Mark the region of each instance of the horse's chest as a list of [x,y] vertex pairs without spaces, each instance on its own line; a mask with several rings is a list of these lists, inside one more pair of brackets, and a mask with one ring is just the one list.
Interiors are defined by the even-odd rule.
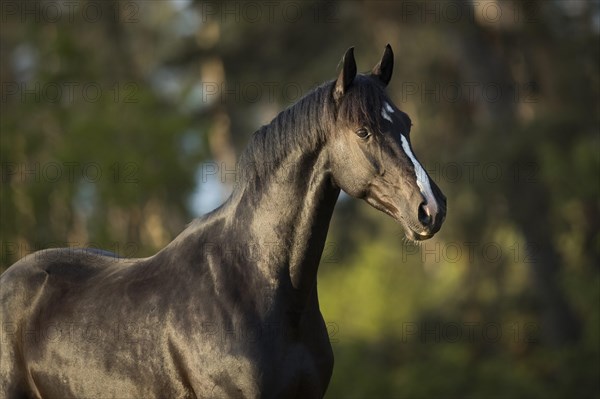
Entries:
[[322,362],[311,353],[304,345],[298,344],[289,347],[282,353],[271,356],[252,357],[240,356],[232,356],[227,362],[230,366],[226,369],[221,369],[210,378],[214,383],[210,393],[211,397],[246,397],[279,398],[283,397],[314,398],[321,397],[325,390],[328,379],[324,380],[323,375],[328,373],[328,369],[323,371]]
[[192,367],[199,384],[206,388],[210,397],[300,397],[304,398],[321,397],[328,383],[333,365],[331,350],[326,333],[323,337],[313,332],[310,337],[291,333],[280,329],[268,332],[262,331],[243,334],[241,330],[235,332],[231,330],[224,336],[214,335],[211,340],[205,342],[205,351],[190,359],[193,364],[201,358],[203,365],[198,364]]

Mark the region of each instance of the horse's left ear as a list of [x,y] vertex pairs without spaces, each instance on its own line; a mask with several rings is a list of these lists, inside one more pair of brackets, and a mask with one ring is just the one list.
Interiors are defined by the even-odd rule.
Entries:
[[350,47],[346,52],[344,56],[342,61],[343,65],[342,69],[335,83],[333,95],[336,102],[339,102],[343,95],[347,91],[357,74],[357,69],[355,60],[354,55],[354,48]]
[[380,62],[373,68],[372,73],[375,76],[386,86],[387,86],[391,79],[393,68],[394,59],[393,52],[391,47],[388,43],[385,48],[384,53]]

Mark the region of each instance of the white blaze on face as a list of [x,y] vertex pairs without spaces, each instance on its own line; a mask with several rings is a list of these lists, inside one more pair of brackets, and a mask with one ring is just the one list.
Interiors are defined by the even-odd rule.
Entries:
[[401,134],[402,147],[407,155],[411,160],[414,166],[416,175],[416,182],[430,209],[433,214],[437,213],[437,201],[436,201],[432,191],[429,178],[424,169],[415,157],[412,152],[409,145],[407,140],[403,134]]
[[[433,194],[429,178],[424,169],[412,152],[409,144],[403,133],[400,132],[402,148],[411,161],[413,163],[416,175],[416,182],[432,213],[436,214],[438,210],[437,203]],[[385,101],[384,107],[381,111],[382,117],[388,121],[392,122],[390,114],[394,113],[393,108]]]
[[394,112],[392,107],[386,102],[384,103],[384,107],[381,111],[381,113],[382,117],[390,122],[392,122],[392,118],[391,118],[390,114]]

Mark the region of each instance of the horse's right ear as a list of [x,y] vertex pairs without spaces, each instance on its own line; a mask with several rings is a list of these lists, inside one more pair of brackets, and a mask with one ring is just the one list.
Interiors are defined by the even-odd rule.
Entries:
[[348,89],[356,76],[357,70],[356,64],[353,52],[354,52],[354,47],[350,47],[346,52],[343,58],[343,67],[335,83],[333,95],[336,102],[339,102],[344,94]]
[[386,86],[388,85],[391,79],[393,69],[394,57],[393,52],[390,45],[388,43],[385,48],[384,53],[380,62],[373,68],[372,73],[375,76]]

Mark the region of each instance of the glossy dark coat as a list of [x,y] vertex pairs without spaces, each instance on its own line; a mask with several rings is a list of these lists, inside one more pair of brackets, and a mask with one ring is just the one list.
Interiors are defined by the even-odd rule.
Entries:
[[0,277],[2,315],[0,374],[0,397],[87,398],[321,398],[324,394],[332,373],[333,355],[317,298],[316,275],[330,220],[340,189],[364,200],[402,222],[410,239],[428,239],[439,229],[445,215],[445,198],[432,181],[438,211],[432,215],[415,181],[413,165],[401,148],[400,134],[408,138],[411,120],[395,107],[392,123],[381,118],[383,101],[391,103],[383,91],[392,75],[393,55],[388,45],[381,61],[369,75],[357,75],[352,49],[347,52],[339,79],[322,85],[256,132],[239,162],[238,181],[231,197],[218,209],[195,221],[161,252],[146,259],[125,259],[103,251],[56,249],[37,252],[18,261]]

